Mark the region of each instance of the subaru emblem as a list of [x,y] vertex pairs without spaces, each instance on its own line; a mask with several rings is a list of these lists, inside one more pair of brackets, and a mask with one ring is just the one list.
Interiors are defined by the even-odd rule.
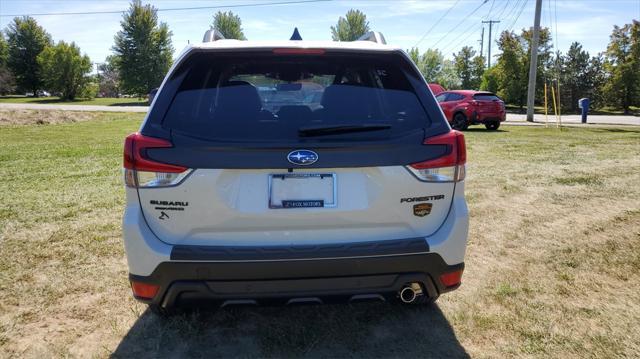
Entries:
[[287,155],[287,158],[290,163],[298,165],[310,165],[314,163],[318,160],[318,156],[316,152],[309,150],[294,150]]

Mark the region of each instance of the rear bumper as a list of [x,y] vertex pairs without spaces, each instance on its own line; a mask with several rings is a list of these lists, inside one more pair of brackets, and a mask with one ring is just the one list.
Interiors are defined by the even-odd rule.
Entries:
[[160,263],[150,276],[141,276],[130,274],[130,280],[159,286],[158,294],[152,299],[136,298],[143,302],[168,307],[187,302],[206,300],[220,305],[236,301],[257,303],[266,302],[277,302],[283,304],[299,298],[313,298],[323,302],[335,300],[342,301],[360,297],[377,296],[381,298],[394,297],[399,290],[409,282],[420,282],[427,296],[435,298],[443,293],[456,289],[459,285],[447,287],[439,280],[442,274],[463,270],[464,264],[447,265],[439,254],[433,253],[418,253],[360,257],[332,258],[297,260],[292,259],[259,261],[210,261],[178,262],[174,261]]
[[504,122],[506,119],[506,112],[484,113],[479,113],[474,111],[470,117],[470,124],[477,124],[491,122]]
[[462,269],[467,241],[469,215],[464,197],[464,182],[458,182],[456,186],[449,214],[440,228],[430,236],[416,238],[340,244],[330,243],[308,246],[274,247],[208,247],[172,245],[160,241],[148,227],[138,205],[137,194],[131,189],[127,189],[128,202],[123,221],[124,242],[131,280],[160,286],[158,292],[153,299],[139,299],[146,303],[169,306],[189,297],[219,300],[250,298],[296,298],[302,296],[341,296],[377,293],[395,294],[407,281],[421,282],[428,295],[433,297],[456,288],[443,286],[439,280],[440,275]]

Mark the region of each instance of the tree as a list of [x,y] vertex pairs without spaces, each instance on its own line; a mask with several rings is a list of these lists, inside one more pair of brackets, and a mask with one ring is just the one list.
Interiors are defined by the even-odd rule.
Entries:
[[2,67],[6,67],[7,65],[9,53],[8,52],[8,45],[1,31],[0,33],[0,68]]
[[480,89],[484,91],[488,91],[494,93],[498,93],[499,87],[500,86],[499,79],[499,68],[496,66],[492,67],[483,72],[482,79]]
[[469,46],[464,46],[458,53],[453,55],[454,57],[454,64],[457,75],[461,82],[461,87],[465,89],[473,89],[472,80],[472,59],[476,52]]
[[241,27],[242,23],[240,17],[232,12],[224,12],[218,11],[214,16],[212,27],[218,31],[227,39],[231,39],[246,40],[246,38]]
[[606,93],[604,88],[607,80],[607,74],[604,65],[604,58],[602,54],[598,54],[590,59],[587,71],[585,77],[590,79],[591,85],[587,92],[586,96],[590,98],[591,104],[594,108],[603,107],[606,103]]
[[6,30],[8,47],[8,56],[7,63],[9,68],[15,77],[17,84],[21,90],[30,91],[36,96],[42,84],[41,72],[37,61],[37,57],[46,47],[51,45],[52,41],[50,35],[41,27],[37,24],[36,20],[30,17],[15,17]]
[[[423,75],[427,81],[432,82],[436,82],[441,78],[444,64],[444,58],[442,54],[439,50],[435,49],[429,49],[422,55],[423,63]],[[446,89],[447,87],[443,85]]]
[[454,61],[448,60],[444,60],[442,63],[442,68],[435,81],[442,86],[447,89],[461,89],[461,82],[456,72],[455,65]]
[[15,87],[15,80],[7,65],[8,61],[8,46],[6,41],[2,33],[0,31],[0,95],[5,95],[14,91]]
[[462,89],[478,89],[482,80],[482,75],[484,71],[484,58],[480,56],[475,56],[477,52],[469,46],[464,46],[458,53],[454,55],[455,70],[460,81]]
[[419,49],[416,47],[412,47],[411,49],[407,50],[407,53],[411,59],[416,65],[419,69],[422,61],[422,57],[419,52]]
[[610,42],[607,48],[606,55],[605,69],[609,74],[604,90],[607,94],[608,98],[608,102],[623,109],[626,115],[630,113],[629,106],[640,104],[640,22],[634,20],[632,24],[627,24],[622,27],[615,26],[610,37]]
[[578,110],[577,102],[579,98],[587,96],[594,84],[589,72],[590,58],[589,53],[583,50],[581,44],[577,42],[573,42],[570,47],[566,55],[560,58],[561,70],[561,81],[562,85],[560,98],[563,108],[569,109],[574,112]]
[[483,77],[485,70],[485,65],[486,61],[484,57],[480,55],[473,57],[472,66],[472,76],[473,81],[472,83],[474,89],[479,89],[482,82]]
[[118,57],[111,55],[106,58],[106,61],[98,66],[98,92],[101,96],[106,97],[119,97],[120,92],[119,83],[119,74],[116,63]]
[[88,75],[91,71],[92,67],[90,58],[86,55],[81,55],[79,47],[73,42],[69,44],[61,40],[57,45],[45,48],[38,57],[38,63],[42,71],[44,83],[49,90],[61,93],[61,98],[72,100],[76,98],[88,84],[90,79]]
[[437,50],[428,49],[424,54],[420,55],[418,48],[415,47],[407,51],[408,55],[416,65],[427,82],[436,82],[441,73],[443,62],[443,55]]
[[525,104],[527,92],[527,68],[524,61],[526,54],[519,37],[513,31],[503,31],[498,41],[498,46],[502,52],[498,58],[496,69],[499,86],[498,94],[507,102],[517,104],[522,112]]
[[353,41],[370,31],[369,24],[364,13],[359,10],[350,9],[346,14],[345,18],[340,17],[336,26],[331,26],[332,39],[335,41]]
[[171,41],[171,33],[165,23],[158,23],[157,9],[149,5],[142,5],[140,0],[134,0],[131,4],[129,10],[123,16],[121,23],[122,29],[115,35],[115,44],[112,49],[117,57],[116,65],[120,76],[120,86],[124,92],[141,96],[146,95],[150,90],[159,86],[171,65],[173,49]]

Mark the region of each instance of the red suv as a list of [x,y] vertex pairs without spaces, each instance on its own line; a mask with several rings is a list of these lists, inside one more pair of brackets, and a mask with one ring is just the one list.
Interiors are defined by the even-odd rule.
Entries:
[[436,98],[446,117],[453,128],[459,130],[465,130],[469,125],[482,124],[489,130],[495,130],[499,128],[501,122],[505,121],[506,115],[504,102],[497,96],[493,93],[487,92],[468,90],[454,90],[443,92],[437,95]]

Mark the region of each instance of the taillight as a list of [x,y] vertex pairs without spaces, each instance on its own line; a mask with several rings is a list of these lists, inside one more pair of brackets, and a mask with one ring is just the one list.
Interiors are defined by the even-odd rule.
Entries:
[[451,182],[460,181],[465,178],[466,148],[464,136],[461,132],[453,130],[445,134],[429,138],[424,141],[424,145],[444,145],[447,147],[446,154],[437,158],[412,164],[407,167],[418,179],[428,182]]
[[146,154],[146,150],[150,148],[168,148],[173,147],[171,142],[163,139],[148,137],[138,133],[134,133],[126,137],[124,148],[123,163],[125,169],[124,178],[126,185],[130,187],[162,187],[171,186],[179,183],[190,173],[190,169],[180,166],[158,162],[150,159]]

